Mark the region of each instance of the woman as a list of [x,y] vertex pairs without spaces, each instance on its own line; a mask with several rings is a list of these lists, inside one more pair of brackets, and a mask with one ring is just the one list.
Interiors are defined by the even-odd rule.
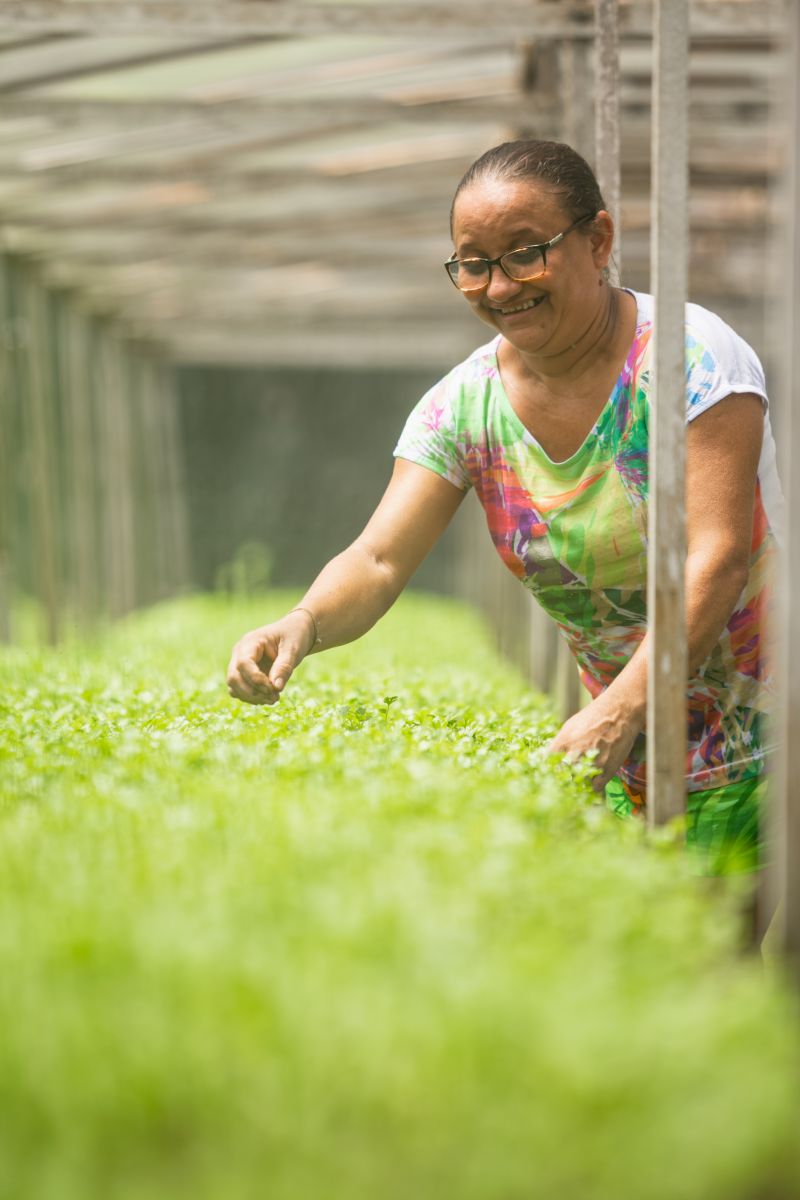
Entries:
[[[565,723],[550,747],[571,759],[595,751],[596,785],[619,812],[642,811],[646,790],[644,743],[647,662],[646,597],[648,461],[647,448],[652,350],[652,299],[607,283],[614,228],[589,165],[566,144],[521,140],[493,148],[475,162],[457,188],[450,216],[454,252],[445,269],[475,314],[495,335],[422,398],[400,438],[391,484],[360,538],[326,566],[298,607],[280,620],[245,635],[234,648],[227,681],[232,695],[251,703],[274,703],[300,660],[315,648],[345,643],[363,634],[386,612],[445,528],[469,487],[476,487],[497,551],[557,623],[575,656],[593,701]],[[765,653],[764,622],[779,496],[763,373],[755,354],[720,318],[689,304],[686,322],[687,372],[686,607],[690,667],[687,775],[690,842],[704,850],[710,872],[755,869],[758,849],[758,804],[766,757],[764,720],[770,689]]]

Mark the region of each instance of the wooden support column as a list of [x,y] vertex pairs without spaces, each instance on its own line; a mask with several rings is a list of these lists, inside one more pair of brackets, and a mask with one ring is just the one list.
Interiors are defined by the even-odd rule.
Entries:
[[124,330],[114,323],[113,340],[118,367],[119,385],[124,418],[127,468],[129,480],[129,511],[126,515],[131,542],[129,567],[131,580],[128,604],[132,607],[142,606],[152,602],[151,536],[151,519],[153,500],[147,457],[146,433],[141,398],[141,371],[142,343],[127,336]]
[[20,277],[23,310],[27,328],[26,346],[29,414],[30,452],[28,463],[28,482],[33,533],[33,577],[42,612],[44,637],[52,645],[59,639],[63,598],[60,586],[58,531],[59,527],[58,464],[52,363],[53,350],[45,289],[30,267],[26,266]]
[[653,96],[651,268],[655,298],[654,354],[654,382],[649,444],[648,617],[650,639],[647,732],[647,803],[649,823],[658,825],[685,811],[685,760],[687,737],[687,657],[684,590],[686,546],[685,521],[685,307],[687,287],[688,185],[687,93],[688,49],[688,0],[656,0]]
[[[515,636],[519,665],[529,683],[537,690],[554,696],[557,712],[569,709],[572,703],[569,692],[558,688],[557,667],[560,640],[554,624],[530,595],[519,588],[519,584],[509,576],[500,583],[518,589]],[[523,138],[552,136],[551,117],[542,115],[542,105],[548,97],[558,95],[563,66],[553,42],[533,40],[523,43],[519,85],[523,97],[522,116],[516,127],[516,136]],[[495,561],[486,565],[493,572],[504,571],[494,555]],[[481,532],[486,539],[485,523]]]
[[[592,165],[595,158],[594,78],[592,42],[576,29],[575,36],[565,38],[560,47],[560,90],[563,113],[563,139]],[[550,689],[554,696],[557,713],[563,722],[579,710],[582,700],[579,676],[575,661],[565,641],[554,628],[552,633],[555,659]]]
[[615,287],[619,284],[621,269],[620,139],[619,98],[620,75],[619,60],[619,19],[618,0],[595,0],[596,27],[595,60],[595,166],[600,189],[615,225],[615,234],[612,263],[610,267],[611,282]]
[[69,531],[71,606],[79,624],[85,628],[90,625],[98,613],[101,584],[98,560],[98,449],[93,409],[90,330],[88,316],[81,310],[78,294],[63,292],[60,330],[64,394],[64,453],[67,484],[66,491],[70,523]]
[[538,691],[555,696],[557,712],[559,709],[559,697],[556,674],[557,670],[559,637],[555,624],[531,597],[528,616],[527,678]]
[[10,642],[12,638],[13,548],[12,525],[15,508],[14,464],[17,456],[12,441],[15,426],[12,348],[13,344],[13,328],[8,301],[8,268],[6,255],[0,253],[0,643]]
[[793,975],[800,986],[800,760],[800,471],[797,456],[800,452],[800,356],[796,342],[800,318],[800,96],[800,6],[792,5],[786,66],[786,101],[779,112],[787,115],[786,177],[779,245],[781,290],[778,309],[780,369],[777,411],[779,466],[786,502],[785,546],[781,566],[775,660],[779,682],[779,708],[774,726],[778,746],[770,805],[770,861],[760,914],[762,931],[776,906],[777,939],[789,959]]
[[181,443],[177,422],[177,399],[171,372],[161,360],[152,344],[142,341],[130,341],[127,346],[132,384],[130,415],[135,431],[135,452],[134,473],[137,504],[136,536],[140,602],[149,603],[165,598],[181,590],[188,581],[187,521]]
[[188,585],[190,578],[188,523],[184,466],[179,415],[179,396],[172,368],[164,361],[157,363],[157,375],[163,449],[164,509],[162,517],[165,527],[166,555],[169,566],[169,594],[178,593]]
[[105,530],[103,550],[106,562],[106,606],[111,618],[122,616],[135,606],[135,583],[134,500],[132,485],[131,453],[124,369],[112,321],[104,319],[96,322],[95,356],[97,409],[100,429],[99,448],[102,467],[102,508]]
[[591,163],[594,159],[595,143],[594,118],[594,78],[592,44],[587,38],[566,37],[560,48],[561,80],[561,97],[563,109],[563,139]]
[[146,343],[132,343],[131,356],[135,388],[133,400],[137,413],[138,435],[136,463],[137,525],[137,553],[141,585],[140,600],[147,604],[170,595],[168,549],[162,517],[164,506],[163,451],[156,367]]

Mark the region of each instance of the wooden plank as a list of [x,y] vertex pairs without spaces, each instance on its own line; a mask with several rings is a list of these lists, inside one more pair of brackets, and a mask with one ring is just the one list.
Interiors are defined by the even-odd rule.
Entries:
[[[447,252],[446,216],[454,179],[461,159],[427,181],[427,189],[418,196],[403,172],[381,179],[379,188],[327,187],[320,181],[317,196],[311,180],[280,188],[273,178],[273,190],[262,199],[223,185],[219,198],[188,179],[162,183],[73,190],[21,186],[0,201],[0,223],[5,244],[36,240],[38,229],[51,240],[49,244],[68,246],[96,230],[98,247],[107,244],[117,230],[121,247],[133,237],[141,240],[151,233],[153,249],[172,236],[176,260],[198,239],[250,238],[268,253],[277,252],[280,260],[290,256],[280,253],[280,239],[306,245],[306,257],[325,256],[341,236],[343,245],[353,243],[353,230],[361,230],[361,241],[377,243],[388,234],[394,244],[400,236],[413,257],[418,238],[425,254],[438,242],[442,256]],[[722,189],[710,184],[693,192],[691,214],[694,229],[714,238],[718,248],[730,254],[735,248],[725,244],[739,228],[747,245],[757,243],[768,223],[766,190],[747,188],[741,180],[736,188]],[[632,245],[648,230],[645,197],[632,188],[626,199],[623,225]]]
[[164,500],[164,529],[169,573],[166,582],[170,594],[176,594],[188,586],[190,579],[189,530],[183,451],[179,418],[179,395],[173,366],[162,360],[156,367],[155,383],[157,391],[161,428],[160,432],[162,493]]
[[12,93],[16,90],[75,79],[101,71],[117,70],[204,53],[212,53],[252,42],[252,38],[239,37],[226,39],[203,37],[193,38],[186,35],[169,43],[162,37],[133,39],[85,37],[54,38],[23,50],[10,50],[0,46],[0,94]]
[[389,325],[373,328],[366,334],[357,327],[346,330],[318,329],[311,336],[307,329],[297,328],[274,331],[267,326],[241,331],[234,326],[226,327],[218,323],[191,323],[185,320],[167,334],[175,361],[209,365],[218,364],[309,366],[406,368],[411,357],[417,366],[443,372],[472,352],[476,343],[475,333],[469,326],[425,325],[404,329]]
[[43,288],[29,268],[19,266],[15,275],[27,331],[26,342],[30,445],[30,474],[27,481],[30,492],[30,505],[33,521],[37,597],[41,603],[44,635],[49,644],[57,643],[60,633],[63,598],[59,575],[57,461],[51,362],[52,348],[49,341],[49,325],[46,312],[46,296]]
[[[391,89],[369,84],[324,96],[280,90],[241,98],[206,100],[121,97],[111,100],[20,92],[4,97],[0,122],[0,140],[11,122],[34,118],[48,122],[54,133],[66,130],[109,135],[143,127],[155,131],[165,123],[200,125],[244,131],[269,128],[282,118],[320,125],[329,117],[334,123],[374,124],[381,120],[427,121],[441,116],[458,122],[471,118],[524,120],[526,111],[542,121],[555,115],[556,97],[549,89],[540,88],[522,101],[513,93],[512,82],[499,72],[495,76],[458,79],[428,97],[420,87],[420,99],[413,99],[413,89]],[[723,137],[732,116],[744,107],[759,106],[762,121],[767,122],[771,82],[769,74],[747,79],[748,54],[742,52],[734,69],[743,72],[740,82],[692,77],[691,115],[718,122]],[[620,99],[628,118],[642,122],[642,109],[649,109],[650,83],[644,76],[623,76],[620,81]],[[544,46],[543,57],[553,54]]]
[[779,469],[786,499],[785,548],[781,563],[777,628],[775,632],[779,705],[773,725],[777,748],[769,818],[770,859],[766,883],[759,896],[762,933],[774,908],[777,941],[787,956],[794,979],[800,986],[800,785],[800,606],[797,599],[800,594],[800,473],[796,457],[800,450],[800,355],[796,339],[800,316],[800,102],[800,6],[793,7],[785,66],[785,80],[782,113],[788,113],[786,147],[787,168],[783,191],[784,225],[774,251],[782,284],[780,302],[776,310],[780,360],[777,422],[782,433],[778,441]]
[[558,48],[560,69],[559,96],[562,112],[562,138],[591,163],[594,158],[594,91],[592,47],[588,42],[573,38],[566,38]]
[[[281,133],[278,129],[276,109],[270,125],[248,119],[232,133],[225,123],[170,124],[153,133],[148,127],[85,132],[76,136],[55,132],[42,137],[32,130],[14,130],[6,141],[0,124],[0,195],[24,184],[84,190],[90,185],[161,182],[165,198],[168,185],[196,181],[196,186],[220,195],[242,194],[247,185],[296,186],[325,178],[351,180],[357,185],[365,175],[378,180],[393,172],[392,185],[411,189],[418,180],[403,180],[404,172],[417,170],[422,182],[436,171],[450,188],[456,162],[483,148],[490,138],[504,135],[504,122],[545,133],[538,123],[554,121],[555,101],[540,105],[488,105],[478,114],[473,106],[429,115],[427,123],[403,110],[395,113],[397,121],[371,123],[362,105],[362,120],[337,120],[335,112],[313,124],[287,116]],[[766,122],[753,122],[743,128],[734,113],[725,127],[700,125],[692,141],[692,179],[717,186],[766,184],[783,166]],[[624,113],[627,193],[649,177],[649,118],[645,112],[632,117]],[[286,153],[286,137],[294,139],[295,153]]]
[[97,495],[99,491],[98,472],[100,449],[97,440],[90,361],[92,350],[88,319],[80,309],[78,295],[62,291],[60,332],[64,381],[64,453],[70,518],[69,541],[72,593],[71,606],[80,626],[88,628],[98,614],[101,585],[97,553],[99,540]]
[[687,92],[688,0],[656,0],[654,95],[652,264],[655,301],[654,336],[654,394],[651,409],[649,452],[648,614],[650,637],[647,736],[647,806],[649,823],[660,824],[685,811],[685,765],[687,734],[687,657],[684,592],[685,554],[685,304],[687,291],[688,161]]
[[122,616],[134,607],[136,600],[134,505],[127,381],[117,330],[111,320],[94,321],[94,351],[92,356],[94,371],[94,388],[98,401],[97,414],[99,418],[99,451],[102,468],[101,482],[103,530],[103,554],[106,565],[106,607],[111,618]]
[[[486,6],[474,0],[463,0],[459,5],[433,0],[428,4],[410,2],[390,3],[353,2],[315,3],[308,0],[270,0],[266,3],[240,0],[156,0],[140,0],[122,5],[115,0],[11,0],[0,19],[0,32],[31,31],[127,34],[149,32],[163,34],[192,32],[225,35],[234,30],[252,33],[308,35],[321,33],[422,34],[484,33],[488,24]],[[535,28],[538,36],[561,37],[572,24],[560,8],[541,0],[506,0],[503,28],[512,36]],[[590,13],[585,0],[575,0],[574,9]]]
[[167,451],[164,430],[164,415],[159,377],[160,365],[146,343],[136,343],[131,347],[136,376],[136,406],[139,411],[140,437],[137,458],[137,511],[140,539],[137,551],[142,561],[143,599],[147,602],[163,599],[172,594],[172,548],[168,522],[169,496],[164,462]]
[[0,34],[0,51],[7,52],[21,50],[37,46],[54,44],[58,42],[64,43],[75,36],[71,34],[60,34],[37,33],[26,36],[10,34],[4,36]]
[[[102,238],[92,246],[89,227],[62,237],[60,230],[27,229],[28,239],[14,238],[14,244],[46,254],[45,274],[55,285],[80,286],[93,293],[119,296],[120,302],[168,290],[177,295],[208,291],[222,316],[226,310],[225,295],[238,292],[250,303],[286,305],[287,312],[297,303],[304,305],[316,295],[339,293],[346,312],[362,301],[395,311],[409,302],[434,311],[449,299],[440,286],[446,281],[440,265],[446,254],[446,241],[434,228],[406,235],[409,253],[403,255],[395,245],[385,254],[383,248],[395,230],[390,218],[378,222],[366,215],[360,243],[352,230],[328,228],[319,255],[315,255],[314,230],[306,224],[296,231],[273,231],[225,229],[193,231],[177,228],[139,229],[140,237],[127,236],[121,245],[114,245],[114,225],[101,227]],[[730,262],[731,244],[738,235],[734,224],[723,231],[710,228],[693,245],[692,278],[694,288],[706,294],[729,294],[732,299],[752,297],[752,274],[765,254],[764,231],[754,229],[738,238],[736,262]],[[645,236],[639,233],[630,238],[627,276],[647,286],[649,260]],[[392,287],[375,296],[380,275],[391,271]]]
[[[0,141],[4,140],[6,123],[32,118],[49,121],[54,142],[71,132],[76,139],[97,138],[99,150],[112,149],[114,137],[125,150],[131,129],[143,140],[148,135],[156,147],[163,142],[165,125],[177,148],[185,132],[194,139],[226,133],[233,140],[244,134],[260,133],[262,139],[286,133],[288,124],[307,130],[307,137],[333,128],[374,127],[383,122],[406,122],[425,125],[436,119],[459,124],[518,121],[524,115],[543,122],[556,116],[556,98],[541,94],[523,103],[513,92],[511,84],[498,78],[487,93],[487,85],[476,86],[474,96],[463,87],[462,94],[412,102],[364,91],[361,95],[332,95],[328,98],[272,95],[245,100],[204,103],[182,100],[167,102],[72,100],[14,95],[3,100]],[[45,140],[38,134],[36,142]]]
[[[800,553],[798,549],[798,535],[800,531],[800,503],[798,499],[798,464],[795,454],[800,446],[800,422],[797,418],[800,391],[796,335],[800,313],[800,232],[798,228],[798,205],[800,201],[800,8],[794,6],[792,16],[793,69],[790,77],[793,94],[791,112],[793,143],[791,150],[793,183],[793,204],[791,210],[794,221],[792,244],[793,258],[791,263],[792,291],[790,303],[786,305],[788,339],[784,348],[787,354],[790,348],[795,360],[791,377],[793,388],[790,459],[793,472],[791,511],[791,561],[790,588],[800,580]],[[797,776],[789,773],[792,785],[784,811],[785,831],[785,915],[784,948],[791,958],[796,980],[800,983],[800,804],[798,798]],[[790,748],[792,769],[797,766],[798,744],[794,741],[800,724],[800,680],[796,671],[800,630],[800,614],[796,603],[791,606],[792,624],[789,641],[792,657],[792,667],[789,672],[791,692],[788,714],[790,722],[787,744]]]
[[619,18],[619,0],[595,0],[597,36],[595,47],[596,58],[595,73],[596,84],[595,99],[595,167],[600,189],[615,226],[615,233],[610,272],[612,285],[618,286],[622,268],[621,233],[620,103]]
[[6,256],[0,252],[0,643],[11,642],[12,632],[13,556],[12,518],[15,508],[15,461],[17,457],[11,444],[12,432],[15,424],[13,409],[15,394],[12,365],[12,328],[8,306],[8,273]]
[[[70,174],[68,187],[49,175],[0,179],[0,216],[6,237],[17,237],[26,228],[59,229],[64,242],[96,229],[98,246],[110,236],[107,225],[116,226],[120,246],[128,237],[181,231],[188,239],[246,231],[248,236],[308,238],[308,230],[320,232],[310,240],[317,246],[320,234],[358,229],[363,235],[395,221],[407,241],[409,234],[443,237],[442,251],[446,249],[446,215],[462,158],[355,176],[330,177],[260,168],[247,169],[234,158],[225,172],[214,170],[184,172],[166,167],[161,173],[143,165],[135,178],[133,172],[104,180]],[[696,152],[708,150],[716,170],[707,174],[692,169],[691,226],[709,233],[741,229],[747,237],[774,221],[764,180],[725,174],[726,155],[713,153],[709,144],[702,140]],[[650,174],[626,156],[627,187],[623,217],[626,232],[633,234],[650,230],[649,194]],[[741,158],[758,160],[757,138],[742,134],[735,151]],[[771,182],[778,177],[777,165],[761,158]],[[179,255],[183,244],[177,240],[174,249]]]
[[[249,38],[247,47],[221,45],[218,51],[206,38],[207,51],[197,50],[158,62],[120,69],[98,65],[88,78],[51,84],[24,94],[67,103],[97,100],[106,104],[194,102],[208,106],[275,96],[314,96],[322,103],[331,98],[378,93],[411,102],[450,94],[456,82],[472,94],[495,90],[498,82],[510,83],[513,75],[513,44],[499,31],[479,45],[454,38],[443,44],[412,37],[345,36]],[[141,43],[143,39],[109,39],[112,46]],[[191,41],[165,39],[172,47],[191,46]],[[97,39],[82,39],[92,45]]]
[[[250,131],[200,123],[194,126],[168,125],[156,130],[145,128],[89,134],[71,138],[57,137],[36,144],[0,146],[0,160],[6,180],[50,171],[69,172],[85,181],[136,179],[159,170],[198,171],[215,165],[221,173],[232,156],[255,156],[278,181],[317,176],[340,177],[463,159],[479,152],[490,139],[505,136],[502,115],[474,114],[469,122],[407,122],[401,112],[401,122],[384,126],[370,122],[366,108],[359,120],[339,122],[322,117],[311,128],[301,122],[292,124],[287,116],[282,133],[275,128],[251,126]],[[346,136],[334,139],[330,136],[338,131]],[[66,183],[70,176],[63,174],[60,181]]]
[[[434,0],[426,4],[411,0],[322,3],[307,0],[206,0],[115,0],[7,0],[0,22],[0,34],[50,32],[135,34],[143,32],[230,35],[232,30],[258,34],[358,33],[447,35],[468,32],[481,36],[496,26],[496,15],[477,0],[462,0],[457,4]],[[593,34],[590,0],[573,0],[568,10],[547,0],[505,0],[502,27],[511,36],[564,37],[572,31],[591,39]],[[692,32],[728,39],[779,30],[779,7],[770,0],[742,4],[741,0],[695,0],[692,11]],[[649,32],[652,18],[649,0],[631,0],[624,14],[624,31],[641,34]]]

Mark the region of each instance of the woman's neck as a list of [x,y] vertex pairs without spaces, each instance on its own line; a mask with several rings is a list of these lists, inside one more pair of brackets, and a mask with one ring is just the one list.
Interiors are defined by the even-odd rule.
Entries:
[[600,364],[618,356],[621,335],[625,332],[620,291],[604,283],[597,307],[575,340],[556,352],[530,354],[523,351],[517,351],[519,364],[525,374],[549,386],[573,382]]

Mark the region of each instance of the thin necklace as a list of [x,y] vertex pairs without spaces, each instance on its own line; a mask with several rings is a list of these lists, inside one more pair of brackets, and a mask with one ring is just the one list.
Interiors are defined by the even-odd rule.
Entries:
[[[603,315],[606,319],[598,337],[587,350],[582,353],[581,358],[602,339],[612,321],[616,327],[617,309],[617,299],[616,288],[607,288],[608,300]],[[597,313],[582,334],[572,343],[563,349],[545,357],[551,358],[558,357],[576,348],[583,339],[590,333],[598,318]]]

